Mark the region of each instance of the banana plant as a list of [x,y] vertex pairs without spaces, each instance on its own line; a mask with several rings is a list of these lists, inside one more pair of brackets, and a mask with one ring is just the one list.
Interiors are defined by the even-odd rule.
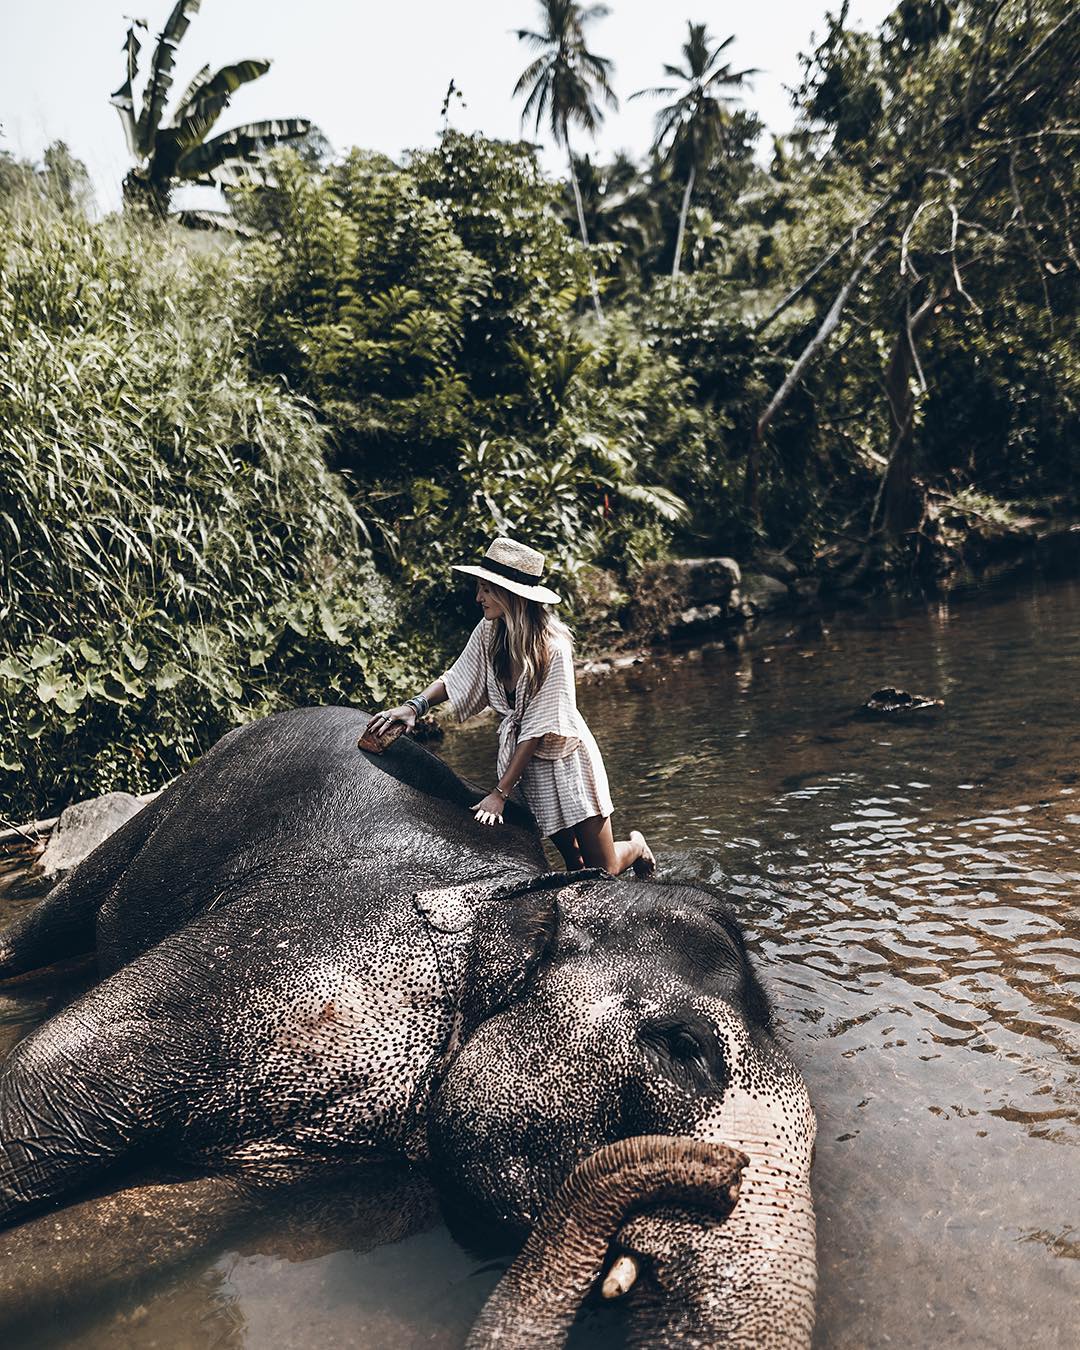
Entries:
[[231,186],[251,175],[252,167],[264,152],[278,144],[306,136],[313,125],[304,119],[276,119],[242,125],[207,139],[237,89],[265,74],[271,65],[267,59],[247,59],[212,72],[208,64],[195,75],[167,123],[162,120],[172,84],[177,48],[202,0],[177,0],[156,43],[142,96],[141,109],[136,116],[134,90],[141,47],[138,30],[147,28],[145,20],[132,20],[123,48],[126,59],[125,80],[109,100],[119,112],[130,154],[136,161],[124,180],[125,201],[147,205],[159,218],[168,213],[173,191],[182,184]]

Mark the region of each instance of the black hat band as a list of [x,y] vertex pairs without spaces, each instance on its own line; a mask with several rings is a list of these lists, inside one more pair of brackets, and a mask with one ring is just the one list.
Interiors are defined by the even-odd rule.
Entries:
[[485,569],[498,574],[509,580],[532,586],[540,584],[540,577],[542,573],[538,575],[531,574],[519,569],[485,557],[481,561],[480,565]]

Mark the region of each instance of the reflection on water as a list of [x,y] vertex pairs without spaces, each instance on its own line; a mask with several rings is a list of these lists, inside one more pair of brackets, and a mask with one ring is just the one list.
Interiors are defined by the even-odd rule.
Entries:
[[[892,604],[871,617],[838,613],[740,650],[717,644],[581,690],[580,701],[606,756],[620,826],[645,828],[666,872],[723,886],[745,922],[794,1056],[802,1067],[820,1120],[814,1182],[819,1224],[819,1346],[1072,1346],[1080,1267],[1080,1041],[1076,993],[1080,967],[1080,585],[1028,581],[922,607]],[[245,1250],[214,1251],[183,1275],[141,1291],[66,1343],[74,1345],[307,1346],[457,1344],[496,1275],[435,1227],[371,1251],[344,1249],[303,1259],[277,1255],[269,1236]],[[945,698],[945,710],[897,722],[863,719],[854,712],[872,690],[892,684]],[[444,757],[467,775],[485,782],[495,753],[492,727],[481,726],[447,738]],[[48,1009],[43,990],[5,999],[0,1016],[34,1022]]]

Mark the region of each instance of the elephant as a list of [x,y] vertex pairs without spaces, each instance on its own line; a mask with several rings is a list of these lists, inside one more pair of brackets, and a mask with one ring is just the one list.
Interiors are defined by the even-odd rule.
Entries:
[[0,1224],[10,1224],[104,1184],[132,1159],[243,1179],[251,1187],[322,1181],[337,1169],[407,1162],[431,1178],[452,1228],[523,1246],[474,1328],[474,1346],[560,1345],[583,1303],[607,1299],[629,1345],[807,1347],[812,1335],[816,1270],[810,1171],[816,1122],[802,1077],[778,1041],[769,1000],[749,959],[743,933],[722,896],[701,884],[548,870],[541,839],[529,813],[509,801],[502,827],[479,825],[468,809],[483,793],[407,736],[376,756],[356,747],[369,716],[355,707],[323,706],[285,711],[235,728],[95,850],[0,938],[0,979],[93,951],[102,979],[20,1042],[0,1071]]

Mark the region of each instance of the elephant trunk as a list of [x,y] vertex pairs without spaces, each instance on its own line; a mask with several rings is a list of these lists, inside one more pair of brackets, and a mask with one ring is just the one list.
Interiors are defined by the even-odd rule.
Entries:
[[523,1248],[484,1307],[467,1342],[467,1350],[540,1350],[563,1344],[581,1304],[599,1274],[610,1243],[629,1209],[655,1203],[709,1208],[725,1218],[734,1206],[747,1156],[725,1145],[669,1136],[643,1136],[606,1145],[577,1166],[535,1225]]

